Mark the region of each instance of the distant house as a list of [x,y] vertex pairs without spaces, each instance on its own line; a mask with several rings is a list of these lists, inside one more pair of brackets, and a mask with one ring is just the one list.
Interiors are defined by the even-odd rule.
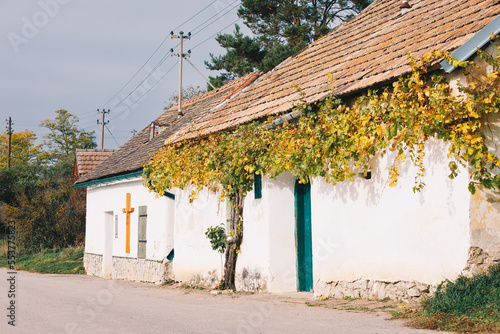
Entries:
[[[142,185],[143,181],[141,177],[143,166],[162,146],[167,138],[178,130],[206,116],[215,108],[222,105],[239,94],[258,77],[259,73],[252,73],[236,80],[220,88],[183,102],[183,116],[179,117],[176,105],[165,112],[121,147],[103,163],[77,181],[75,187],[87,187],[87,220],[85,256],[85,266],[88,274],[122,279],[146,281],[160,281],[170,274],[170,260],[174,255],[174,230],[176,199],[176,195],[168,192],[163,198],[158,198]],[[123,211],[129,211],[129,222],[127,225],[127,214]],[[130,208],[127,204],[127,197],[130,197]]]
[[102,150],[94,149],[77,149],[76,152],[75,162],[74,169],[74,178],[78,179],[92,170],[99,164],[108,158],[115,150],[107,149]]
[[[220,259],[203,234],[208,227],[226,222],[226,208],[213,194],[202,192],[199,199],[190,203],[188,190],[175,189],[158,199],[141,184],[142,164],[163,145],[201,137],[258,119],[289,112],[302,99],[311,104],[332,95],[328,80],[329,74],[335,88],[333,93],[345,99],[353,98],[369,89],[387,84],[410,72],[407,55],[410,51],[416,58],[434,49],[450,51],[459,59],[472,59],[478,47],[494,55],[497,51],[489,37],[500,33],[500,2],[491,0],[410,0],[411,9],[402,12],[400,0],[376,0],[360,14],[263,75],[250,75],[186,103],[183,116],[178,118],[174,109],[169,110],[119,149],[108,159],[78,181],[75,187],[87,187],[87,224],[85,266],[89,274],[115,278],[155,282],[167,278],[212,286],[220,279]],[[262,177],[261,194],[249,193],[245,200],[244,223],[245,234],[237,264],[236,284],[240,290],[263,291],[314,291],[315,295],[405,299],[420,296],[445,278],[454,278],[466,269],[472,271],[484,265],[500,261],[500,205],[487,200],[488,193],[482,190],[471,196],[467,189],[469,178],[465,172],[453,180],[448,179],[445,144],[436,140],[431,143],[426,159],[425,189],[417,195],[412,192],[414,166],[403,164],[399,185],[393,188],[385,188],[389,158],[385,156],[374,161],[371,177],[331,186],[323,178],[315,178],[306,186],[299,185],[291,173],[284,173],[275,180]],[[444,63],[436,71],[442,72],[453,86],[463,79],[461,72]],[[500,138],[498,114],[490,120],[490,137]],[[297,214],[297,202],[308,208],[303,214]],[[304,95],[300,94],[292,85],[298,85]]]

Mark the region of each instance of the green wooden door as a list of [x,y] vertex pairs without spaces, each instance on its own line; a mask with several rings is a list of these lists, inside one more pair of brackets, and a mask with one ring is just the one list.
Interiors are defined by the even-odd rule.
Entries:
[[147,234],[147,206],[139,206],[139,211],[138,234],[138,253],[137,257],[140,259],[145,259],[146,257]]
[[298,287],[298,291],[302,291],[313,292],[313,268],[312,247],[311,224],[311,206],[310,183],[305,184],[301,184],[296,181],[295,188],[295,206],[296,228],[297,269]]

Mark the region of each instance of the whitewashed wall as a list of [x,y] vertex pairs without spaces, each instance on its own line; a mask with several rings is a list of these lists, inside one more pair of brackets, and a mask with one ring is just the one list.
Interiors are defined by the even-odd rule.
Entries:
[[[112,238],[113,256],[136,258],[138,245],[138,216],[139,206],[147,206],[147,237],[146,258],[160,261],[164,259],[173,247],[174,201],[166,197],[157,198],[144,187],[140,178],[129,180],[118,181],[87,187],[87,214],[85,252],[96,254],[104,254],[105,248],[105,227],[106,215],[112,215]],[[131,193],[131,206],[135,210],[130,215],[131,233],[130,254],[125,253],[126,233],[126,216],[121,210],[126,207],[126,193]],[[115,222],[115,215],[118,215],[118,238],[115,238],[116,227]]]
[[173,190],[176,196],[175,207],[175,224],[174,231],[175,257],[173,261],[173,268],[176,280],[196,284],[203,284],[209,286],[213,286],[219,282],[221,278],[221,262],[219,253],[211,249],[210,241],[206,238],[205,233],[210,226],[215,226],[226,223],[226,214],[225,203],[219,203],[218,199],[218,195],[204,191],[199,194],[199,198],[190,203],[189,196],[191,189],[185,190]]
[[289,173],[284,173],[275,180],[271,180],[266,177],[262,177],[262,199],[256,199],[253,191],[249,193],[245,201],[244,216],[244,237],[237,265],[237,289],[242,290],[266,290],[275,292],[296,291],[296,259],[295,240],[294,177]]
[[[260,291],[267,290],[276,292],[296,290],[296,269],[294,199],[294,177],[289,173],[285,173],[272,181],[265,177],[263,178],[262,199],[256,199],[253,191],[248,194],[244,206],[244,236],[237,262],[236,277],[237,290],[250,291]],[[203,191],[199,194],[199,198],[190,203],[189,196],[191,188],[183,191],[176,189],[175,225],[175,257],[173,263],[173,269],[176,280],[180,281],[213,286],[221,279],[221,265],[219,253],[211,249],[210,243],[204,234],[209,227],[223,224],[227,228],[227,202],[219,202],[219,195]]]
[[387,185],[387,169],[394,159],[394,155],[375,160],[373,164],[372,178],[368,180],[360,178],[354,182],[345,182],[332,187],[319,177],[312,182],[312,225],[315,282],[350,281],[365,279],[385,281],[414,280],[431,284],[439,283],[445,278],[453,278],[460,273],[466,264],[469,245],[469,205],[471,197],[467,187],[469,181],[467,173],[462,173],[454,180],[449,179],[445,147],[438,140],[430,140],[426,152],[425,164],[426,172],[425,180],[426,186],[421,193],[413,193],[412,189],[416,172],[410,162],[403,163],[399,184],[394,189]]

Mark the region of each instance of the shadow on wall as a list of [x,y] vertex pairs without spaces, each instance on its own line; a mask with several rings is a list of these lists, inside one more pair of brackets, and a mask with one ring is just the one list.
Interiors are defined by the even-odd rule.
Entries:
[[[384,194],[392,189],[387,182],[389,176],[388,167],[392,165],[396,157],[396,152],[389,152],[382,158],[378,155],[372,159],[370,164],[371,170],[371,179],[364,179],[361,172],[351,181],[338,182],[335,186],[325,182],[321,182],[318,188],[318,192],[323,199],[327,196],[337,202],[344,204],[355,202],[362,198],[367,207],[376,207],[379,203]],[[447,155],[449,146],[445,143],[439,140],[430,138],[426,146],[426,154],[424,159],[425,173],[423,182],[429,181],[429,176],[433,175],[442,179],[446,187],[448,195],[447,203],[447,207],[450,214],[454,214],[456,210],[453,198],[454,186],[454,180],[448,178],[449,172]],[[397,188],[405,192],[412,192],[417,172],[407,153],[407,159],[401,166]],[[427,186],[422,191],[414,193],[415,199],[419,199],[419,203],[422,207],[426,202],[426,196]],[[459,173],[466,173],[467,171],[462,168]]]

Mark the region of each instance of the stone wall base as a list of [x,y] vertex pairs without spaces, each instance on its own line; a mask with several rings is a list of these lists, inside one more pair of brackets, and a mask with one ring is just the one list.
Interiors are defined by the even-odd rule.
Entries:
[[256,269],[247,268],[243,268],[241,272],[236,274],[235,281],[236,288],[238,291],[251,292],[263,292],[267,291],[267,281],[262,275],[260,271]]
[[102,271],[103,255],[88,253],[84,252],[84,267],[86,271],[87,275],[96,276],[102,277]]
[[480,274],[486,272],[490,266],[495,265],[500,263],[500,250],[495,254],[490,255],[482,249],[478,247],[470,247],[469,252],[469,257],[467,262],[467,266],[462,273],[467,276],[471,276]]
[[144,282],[151,282],[161,284],[172,278],[171,261],[166,260],[162,261],[154,260],[119,257],[113,257],[113,264],[112,279],[119,279]]
[[[119,279],[144,282],[151,282],[159,284],[165,283],[165,282],[173,277],[171,261],[166,260],[162,261],[145,259],[141,259],[121,257],[113,257],[113,268],[111,276],[112,279]],[[86,253],[84,255],[84,266],[88,275],[103,277],[102,272],[102,268],[103,256],[98,254]]]
[[318,282],[315,286],[315,296],[322,296],[342,299],[347,297],[354,298],[359,298],[375,300],[387,298],[399,301],[407,301],[415,299],[427,294],[435,292],[436,286],[431,285],[414,281],[401,281],[389,282],[376,280],[362,279],[353,281]]
[[196,274],[190,277],[189,279],[181,281],[182,285],[198,286],[210,289],[216,288],[220,282],[220,275],[219,271],[215,270],[211,270],[203,274]]

